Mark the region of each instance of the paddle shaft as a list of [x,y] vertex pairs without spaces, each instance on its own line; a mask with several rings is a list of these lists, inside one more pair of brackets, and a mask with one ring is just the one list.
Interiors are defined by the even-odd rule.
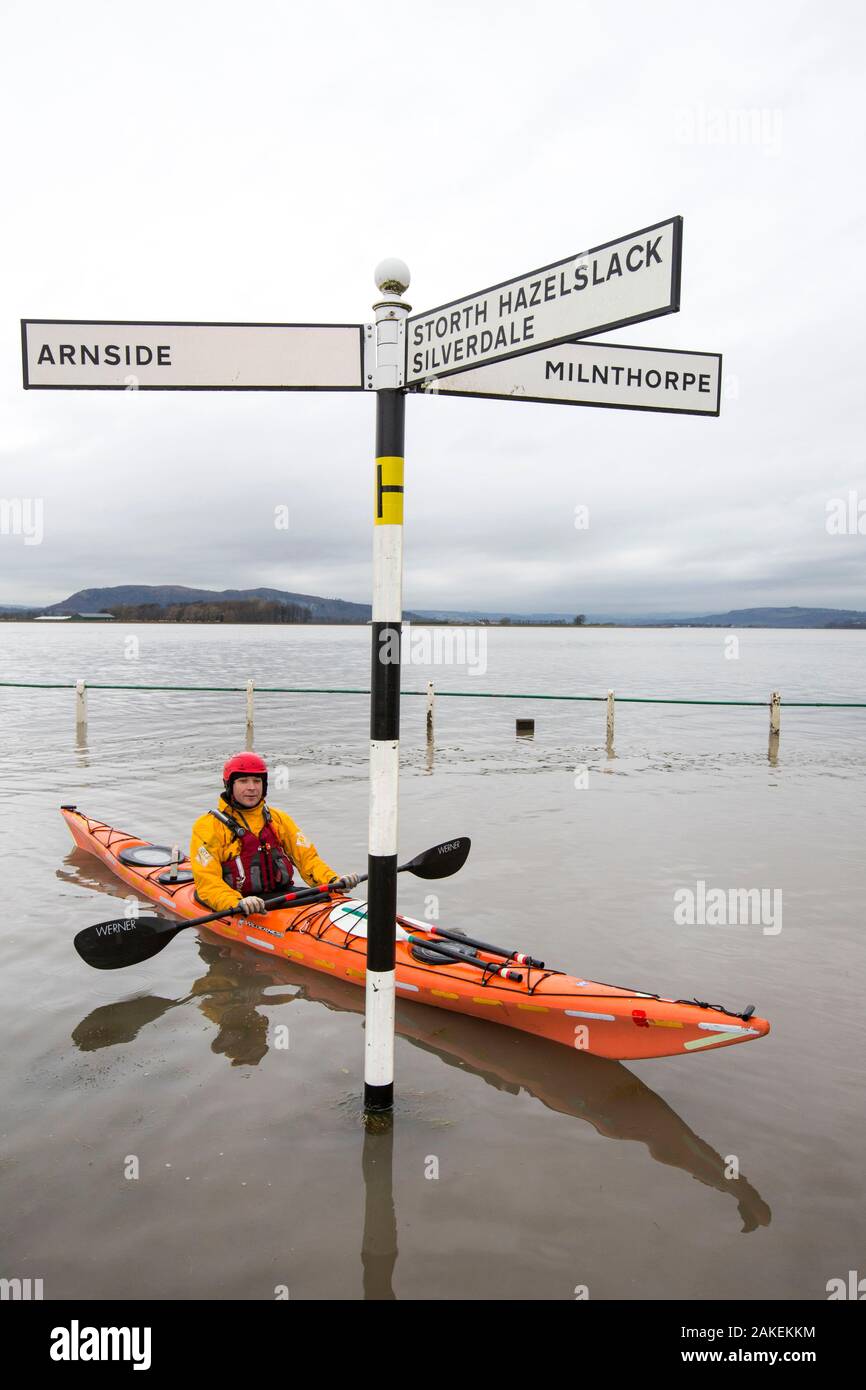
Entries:
[[[283,895],[277,898],[265,900],[265,912],[289,905],[302,905],[306,902],[322,900],[330,896],[330,890],[322,887],[308,887],[295,893]],[[204,916],[194,919],[190,919],[177,926],[181,927],[192,927],[201,925],[233,915],[244,915],[238,905],[221,911],[216,911]]]

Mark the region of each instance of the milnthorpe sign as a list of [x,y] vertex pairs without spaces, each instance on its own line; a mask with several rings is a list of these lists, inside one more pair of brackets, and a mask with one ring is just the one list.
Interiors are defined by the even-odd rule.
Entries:
[[679,310],[683,218],[678,216],[409,319],[406,325],[406,382],[408,386],[492,362]]
[[423,383],[419,389],[431,394],[455,395],[718,416],[720,409],[721,355],[600,343],[593,340],[526,354]]
[[357,325],[333,325],[60,321],[22,320],[24,388],[185,390],[363,390],[364,327]]

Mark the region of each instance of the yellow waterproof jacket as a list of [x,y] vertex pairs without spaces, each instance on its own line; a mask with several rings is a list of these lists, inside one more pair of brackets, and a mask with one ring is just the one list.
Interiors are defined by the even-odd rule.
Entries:
[[[227,884],[222,877],[223,866],[240,853],[240,843],[227,826],[209,813],[198,818],[193,827],[189,858],[198,897],[216,911],[236,906],[242,894]],[[272,827],[283,847],[308,885],[324,884],[338,875],[319,856],[315,847],[286,813],[268,805]],[[221,795],[217,808],[246,826],[257,835],[264,824],[263,801],[252,809],[234,807]]]

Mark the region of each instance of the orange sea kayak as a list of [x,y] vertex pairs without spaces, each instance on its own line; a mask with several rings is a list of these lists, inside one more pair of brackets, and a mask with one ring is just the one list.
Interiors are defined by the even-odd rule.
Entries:
[[[437,941],[435,926],[400,915],[396,922],[396,987],[400,997],[485,1019],[600,1056],[622,1060],[676,1055],[728,1046],[768,1034],[770,1024],[749,1010],[737,1014],[706,1002],[665,999],[656,994],[586,980],[553,969],[511,961],[513,978],[487,974],[476,966],[442,958],[439,964],[417,956],[424,944]],[[207,930],[276,957],[362,985],[366,977],[366,903],[338,895],[329,902],[288,907],[246,919],[231,917],[209,923]],[[61,809],[76,845],[96,856],[133,889],[181,918],[201,917],[209,910],[196,900],[188,860],[171,867],[171,851],[92,819],[69,805]],[[504,958],[478,949],[475,955],[501,966]],[[454,940],[441,943],[454,949]]]

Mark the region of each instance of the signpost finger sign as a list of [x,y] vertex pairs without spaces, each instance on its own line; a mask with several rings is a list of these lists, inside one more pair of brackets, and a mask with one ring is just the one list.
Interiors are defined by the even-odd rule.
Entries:
[[364,328],[360,325],[328,325],[22,320],[23,384],[28,389],[254,390],[363,390]]
[[411,385],[531,351],[679,310],[682,234],[682,217],[675,217],[409,319],[406,334],[407,353],[406,384]]
[[424,382],[420,388],[427,393],[717,416],[720,409],[721,355],[593,342],[565,344],[540,352],[534,352]]

